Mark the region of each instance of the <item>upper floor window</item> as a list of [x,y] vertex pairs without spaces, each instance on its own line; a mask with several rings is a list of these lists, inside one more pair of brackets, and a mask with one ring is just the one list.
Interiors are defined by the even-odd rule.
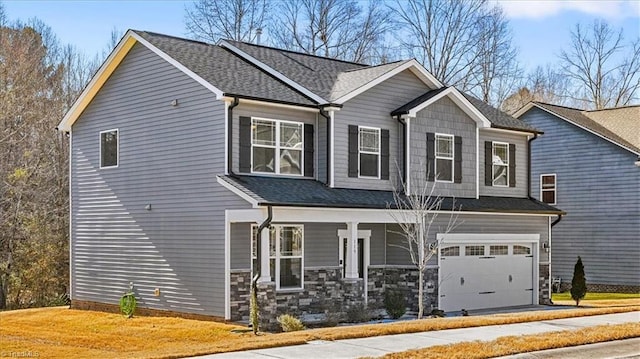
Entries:
[[359,173],[361,177],[372,177],[379,178],[380,172],[380,159],[381,155],[380,146],[380,128],[360,127],[358,128],[359,146]]
[[540,180],[540,190],[541,192],[540,197],[542,202],[549,204],[556,205],[556,174],[542,174]]
[[100,133],[100,168],[113,167],[117,167],[119,162],[119,132],[117,128],[112,130],[102,131]]
[[454,138],[452,135],[436,134],[435,137],[435,177],[436,181],[447,182],[453,182],[454,162]]
[[[299,225],[272,225],[269,231],[270,235],[269,242],[269,259],[270,274],[275,281],[277,289],[298,289],[303,287],[303,226]],[[257,243],[256,239],[257,231],[257,226],[253,226],[252,231],[252,258],[253,274],[257,273],[259,266],[257,262]]]
[[304,124],[296,122],[257,118],[253,118],[251,127],[252,137],[252,172],[298,175],[303,175]]
[[492,156],[493,186],[505,186],[505,187],[509,185],[509,143],[493,142],[492,149]]

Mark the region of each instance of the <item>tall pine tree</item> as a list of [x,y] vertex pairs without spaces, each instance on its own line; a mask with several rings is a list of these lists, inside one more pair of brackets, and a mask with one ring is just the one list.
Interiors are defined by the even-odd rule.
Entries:
[[578,256],[578,259],[574,267],[574,271],[572,281],[571,293],[572,299],[576,300],[576,306],[578,306],[581,299],[583,299],[587,293],[586,280],[584,272],[584,267],[580,256]]

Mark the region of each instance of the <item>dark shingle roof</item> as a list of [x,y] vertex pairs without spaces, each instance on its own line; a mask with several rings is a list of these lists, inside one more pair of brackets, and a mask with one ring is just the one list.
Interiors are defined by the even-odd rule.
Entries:
[[391,112],[392,116],[408,114],[410,110],[416,107],[450,87],[444,86],[438,89],[428,91],[422,95],[421,95],[405,104],[397,109]]
[[259,69],[236,55],[220,46],[143,31],[134,31],[139,35],[208,82],[228,95],[240,95],[245,97],[305,105],[315,105],[316,103],[284,83]]
[[[548,104],[547,103],[535,102],[536,105],[548,111],[575,123],[592,131],[612,141],[640,153],[640,148],[597,122],[587,116],[591,113],[589,112],[573,108],[566,107]],[[636,119],[637,123],[639,123],[638,127],[640,127],[640,120]]]
[[[356,189],[330,188],[317,181],[309,179],[299,179],[253,176],[233,175],[235,176],[220,176],[223,180],[255,199],[261,205],[344,208],[362,208],[379,209],[394,208],[393,192],[387,191]],[[505,197],[490,197],[482,196],[478,199],[472,198],[455,198],[455,203],[452,198],[445,198],[442,205],[442,209],[451,209],[453,204],[462,211],[555,214],[564,214],[561,210],[533,199]]]
[[463,94],[471,104],[475,107],[492,123],[492,127],[512,130],[532,132],[541,134],[544,133],[525,122],[515,118],[491,106],[483,101],[463,92]]

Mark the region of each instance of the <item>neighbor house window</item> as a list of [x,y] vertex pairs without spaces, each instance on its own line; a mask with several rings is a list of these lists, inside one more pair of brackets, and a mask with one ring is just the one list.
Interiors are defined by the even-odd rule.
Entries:
[[492,146],[492,152],[493,186],[509,186],[509,145],[506,143],[494,142]]
[[257,118],[252,118],[252,172],[298,175],[303,174],[303,151],[304,123]]
[[359,127],[359,171],[360,177],[372,177],[379,178],[380,168],[380,128]]
[[543,174],[540,179],[541,201],[545,203],[555,205],[556,203],[556,174]]
[[109,130],[100,132],[100,168],[113,167],[118,167],[119,147],[119,135],[118,129]]
[[454,148],[454,137],[451,135],[435,134],[435,177],[436,181],[449,182],[453,181]]
[[[270,274],[275,281],[277,289],[298,289],[303,287],[303,227],[299,225],[272,225],[270,231]],[[252,258],[253,274],[259,273],[259,263],[257,263],[257,248],[258,242],[256,242],[257,227],[255,225],[252,231]]]

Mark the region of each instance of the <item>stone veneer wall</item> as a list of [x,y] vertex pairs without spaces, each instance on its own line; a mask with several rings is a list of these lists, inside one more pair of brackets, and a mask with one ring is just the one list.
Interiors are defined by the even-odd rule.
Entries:
[[550,294],[551,286],[549,268],[549,264],[539,264],[539,304],[548,305],[552,304]]
[[[587,282],[587,292],[592,292],[599,293],[597,292],[608,293],[640,293],[640,286],[636,285],[605,284],[593,283]],[[567,282],[563,281],[561,284],[560,289],[561,292],[565,292],[570,291],[571,287],[571,282],[570,278]]]
[[[419,272],[417,268],[413,266],[370,266],[368,273],[368,301],[369,307],[375,309],[384,308],[384,292],[387,290],[399,291],[403,293],[407,301],[407,310],[413,312],[418,312],[419,288]],[[424,278],[425,283],[424,290],[424,307],[426,313],[438,307],[438,268],[427,268]]]

